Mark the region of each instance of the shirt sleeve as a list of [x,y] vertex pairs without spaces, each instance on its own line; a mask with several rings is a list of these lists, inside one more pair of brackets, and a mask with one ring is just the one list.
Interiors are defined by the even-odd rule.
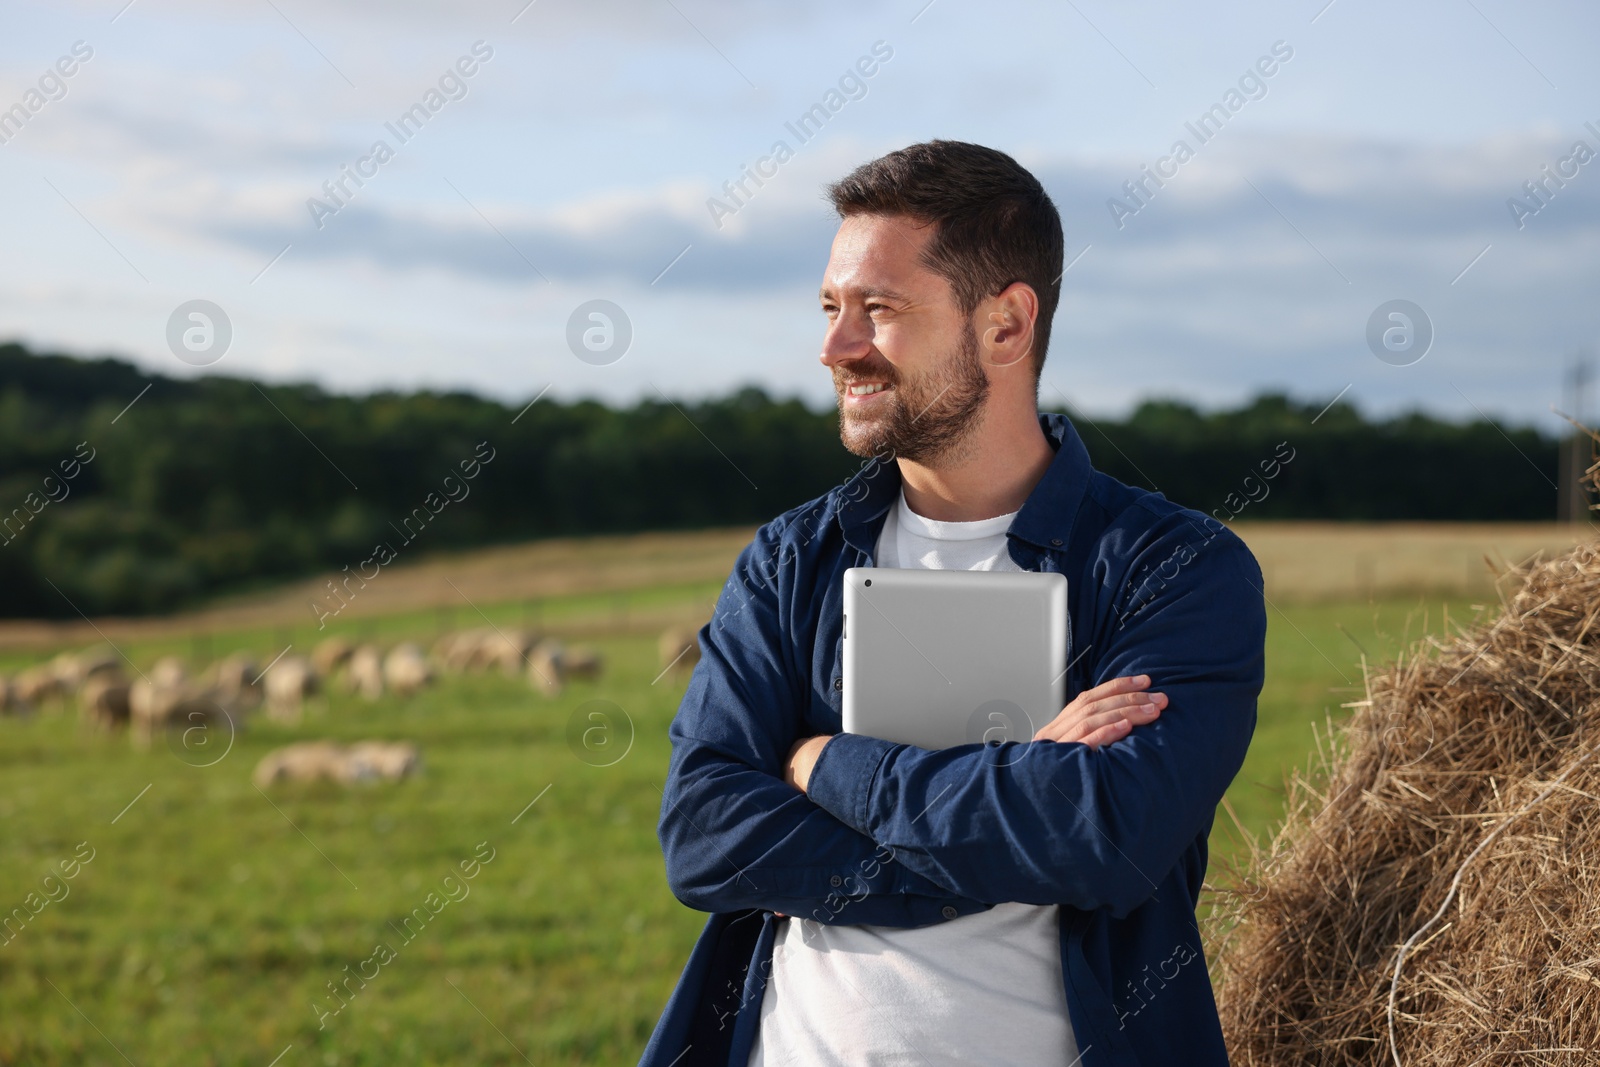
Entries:
[[1054,903],[1124,915],[1147,899],[1211,822],[1217,804],[1241,765],[1255,726],[1256,703],[1263,679],[1265,624],[1260,571],[1248,549],[1232,532],[1219,527],[1201,541],[1194,526],[1176,521],[1164,535],[1152,537],[1122,573],[1154,576],[1107,599],[1122,609],[1097,625],[1093,646],[1080,652],[1092,666],[1090,684],[1143,673],[1170,699],[1159,718],[1096,750],[1078,743],[1036,742],[960,746],[932,751],[858,735],[838,734],[823,748],[808,785],[810,800],[896,853],[903,865],[967,897],[986,902]]
[[794,588],[802,579],[792,552],[786,557],[774,533],[766,526],[740,556],[709,624],[698,633],[702,655],[669,732],[672,750],[658,829],[673,895],[689,907],[718,913],[758,907],[825,922],[903,926],[923,925],[949,916],[948,907],[962,914],[985,909],[903,864],[894,852],[817,805],[782,779],[788,751],[796,740],[811,733],[803,719],[807,672],[797,649],[796,628],[802,625],[783,605],[810,601],[810,591]]

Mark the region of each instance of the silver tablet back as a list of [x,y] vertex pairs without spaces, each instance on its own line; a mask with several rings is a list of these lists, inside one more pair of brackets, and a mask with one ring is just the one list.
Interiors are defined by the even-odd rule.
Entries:
[[1027,741],[1062,710],[1070,637],[1065,576],[1053,573],[851,568],[844,574],[843,730],[930,749],[991,740]]

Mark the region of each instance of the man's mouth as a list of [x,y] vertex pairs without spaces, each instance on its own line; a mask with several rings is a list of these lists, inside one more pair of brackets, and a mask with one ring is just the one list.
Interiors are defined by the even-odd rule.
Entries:
[[876,382],[859,383],[848,386],[847,391],[850,396],[864,396],[883,391],[889,388],[888,383]]

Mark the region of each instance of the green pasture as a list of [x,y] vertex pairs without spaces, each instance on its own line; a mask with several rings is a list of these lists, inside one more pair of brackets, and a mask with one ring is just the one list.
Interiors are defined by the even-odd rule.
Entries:
[[[293,728],[256,720],[236,735],[136,751],[125,737],[88,733],[71,709],[0,721],[0,910],[32,915],[0,949],[0,1065],[169,1064],[266,1066],[634,1064],[702,922],[668,894],[654,830],[668,753],[666,731],[682,687],[657,676],[654,615],[707,610],[714,584],[554,601],[486,608],[496,624],[570,628],[606,654],[606,677],[550,701],[500,674],[454,677],[412,699],[369,703],[335,690],[316,700]],[[1413,600],[1288,606],[1271,612],[1267,684],[1253,750],[1229,797],[1250,832],[1265,833],[1281,812],[1283,775],[1313,750],[1313,728],[1362,692],[1362,648],[1374,663],[1444,623],[1440,604]],[[294,739],[412,739],[424,750],[424,773],[404,783],[345,789],[324,785],[256,790],[249,774],[264,752]],[[305,652],[319,635],[310,627],[123,646],[141,667],[168,651],[193,657],[247,648],[264,663],[288,643]],[[477,609],[465,605],[447,617],[431,610],[348,626],[351,636],[431,641],[441,625],[482,625]],[[94,855],[69,881],[45,879],[84,842]],[[1213,843],[1220,856],[1239,855],[1239,835],[1221,814]],[[402,922],[420,906],[430,921],[402,936]],[[457,865],[492,852],[468,881]],[[31,914],[47,890],[66,895]],[[10,657],[0,667],[8,672],[37,657]],[[372,962],[380,943],[391,951],[386,963]]]

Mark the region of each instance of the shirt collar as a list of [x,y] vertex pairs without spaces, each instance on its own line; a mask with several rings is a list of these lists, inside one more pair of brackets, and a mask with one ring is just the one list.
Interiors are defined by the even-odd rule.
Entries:
[[[1008,534],[1046,551],[1060,551],[1070,540],[1071,531],[1093,471],[1086,448],[1067,416],[1060,414],[1039,414],[1040,425],[1057,454],[1008,529]],[[839,520],[846,542],[870,556],[884,515],[897,501],[902,479],[895,461],[872,458],[837,491],[840,495]]]

